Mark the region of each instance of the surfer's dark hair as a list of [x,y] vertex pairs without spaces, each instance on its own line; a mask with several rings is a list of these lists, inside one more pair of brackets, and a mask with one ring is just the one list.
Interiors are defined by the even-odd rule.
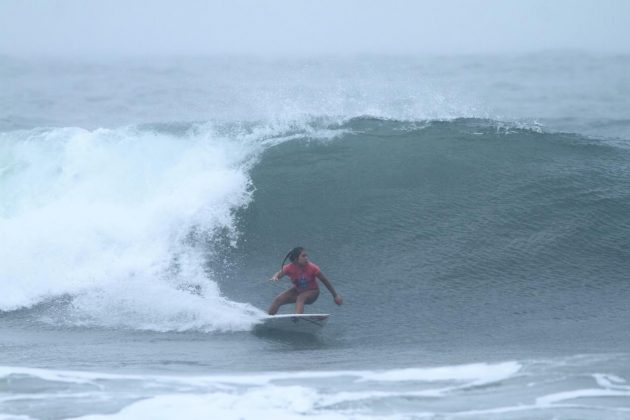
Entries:
[[305,248],[300,246],[297,246],[290,250],[286,255],[282,262],[281,267],[283,267],[287,259],[294,263],[297,261],[300,255]]

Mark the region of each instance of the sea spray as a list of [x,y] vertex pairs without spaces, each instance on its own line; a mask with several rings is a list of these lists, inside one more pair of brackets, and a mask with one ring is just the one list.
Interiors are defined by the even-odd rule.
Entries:
[[34,305],[44,300],[70,294],[76,296],[72,308],[75,319],[109,325],[120,324],[142,328],[169,329],[171,321],[180,328],[186,328],[186,319],[200,327],[206,324],[211,328],[229,328],[241,325],[256,311],[249,306],[226,301],[203,266],[202,250],[196,245],[202,238],[220,234],[235,235],[233,211],[248,204],[252,190],[247,172],[248,166],[257,153],[257,146],[244,139],[228,139],[213,135],[211,127],[179,135],[125,128],[114,130],[99,129],[92,131],[70,128],[4,133],[3,140],[2,196],[0,230],[3,241],[0,309],[5,311]]

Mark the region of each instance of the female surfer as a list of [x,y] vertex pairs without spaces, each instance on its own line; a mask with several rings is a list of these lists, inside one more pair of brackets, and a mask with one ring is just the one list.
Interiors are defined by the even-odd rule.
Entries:
[[[331,283],[321,271],[317,265],[309,261],[307,251],[302,247],[296,247],[289,252],[283,261],[282,269],[271,277],[271,281],[277,282],[281,278],[286,275],[292,280],[293,287],[285,291],[276,297],[272,303],[268,311],[268,315],[275,315],[280,306],[289,303],[295,303],[295,313],[300,314],[304,313],[304,304],[311,304],[316,301],[319,295],[319,286],[316,280],[317,278],[325,285],[332,295],[336,304],[340,306],[343,302],[342,298],[335,290]],[[291,260],[289,264],[284,265],[287,259]]]

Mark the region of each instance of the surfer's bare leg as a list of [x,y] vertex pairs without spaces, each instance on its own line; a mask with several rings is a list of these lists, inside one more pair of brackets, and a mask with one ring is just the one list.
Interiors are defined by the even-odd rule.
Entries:
[[296,304],[296,314],[304,314],[304,304],[312,304],[318,298],[319,294],[319,289],[309,290],[300,293],[295,300]]
[[277,296],[272,303],[268,310],[268,315],[275,315],[278,311],[279,307],[285,304],[290,303],[295,303],[298,296],[297,290],[293,289],[289,289],[282,293]]

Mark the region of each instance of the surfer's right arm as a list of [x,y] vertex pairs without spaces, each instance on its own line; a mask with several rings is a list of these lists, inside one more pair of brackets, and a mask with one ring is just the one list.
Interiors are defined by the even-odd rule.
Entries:
[[283,277],[285,274],[283,270],[281,270],[272,276],[270,280],[275,282],[279,281],[279,279]]

